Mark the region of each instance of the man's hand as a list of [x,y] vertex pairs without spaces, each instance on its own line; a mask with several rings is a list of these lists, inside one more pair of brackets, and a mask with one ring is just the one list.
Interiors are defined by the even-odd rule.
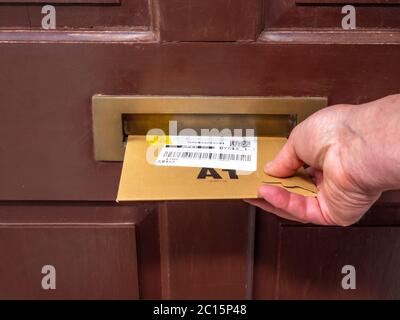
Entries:
[[280,187],[264,185],[259,188],[259,196],[264,199],[245,200],[250,203],[284,218],[305,223],[311,223],[323,225],[337,225],[346,226],[357,222],[385,190],[400,188],[400,95],[392,96],[359,106],[351,105],[339,105],[326,108],[314,114],[294,128],[287,143],[273,161],[265,166],[265,172],[270,175],[278,177],[287,177],[295,173],[297,169],[306,164],[310,166],[307,170],[312,177],[318,188],[318,197],[306,197],[291,193]]

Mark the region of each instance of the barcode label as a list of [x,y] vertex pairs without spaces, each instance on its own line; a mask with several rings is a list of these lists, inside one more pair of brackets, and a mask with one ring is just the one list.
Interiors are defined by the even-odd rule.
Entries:
[[195,167],[202,167],[250,171],[255,171],[257,166],[257,141],[255,137],[212,137],[190,136],[178,136],[176,137],[170,137],[171,143],[163,147],[160,152],[155,163],[157,166],[172,166]]
[[218,159],[224,161],[251,161],[252,157],[251,155],[245,154],[239,154],[207,153],[193,152],[189,152],[185,151],[187,152],[166,152],[163,157],[172,158],[195,159],[205,159],[216,160]]

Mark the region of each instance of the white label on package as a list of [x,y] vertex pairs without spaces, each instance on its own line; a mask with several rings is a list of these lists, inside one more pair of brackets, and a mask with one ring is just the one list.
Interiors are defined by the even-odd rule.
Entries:
[[159,166],[197,167],[247,171],[256,171],[257,167],[257,137],[219,136],[170,136],[170,141],[161,150],[156,160],[155,164]]

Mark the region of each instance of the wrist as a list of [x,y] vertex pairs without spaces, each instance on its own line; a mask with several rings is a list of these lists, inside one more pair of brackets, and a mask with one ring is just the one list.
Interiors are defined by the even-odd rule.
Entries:
[[351,110],[347,118],[346,125],[351,133],[350,143],[346,146],[350,149],[348,153],[355,169],[358,179],[367,190],[366,191],[378,193],[388,190],[400,189],[400,131],[397,130],[400,126],[400,95],[396,96],[392,96],[359,106],[350,106]]

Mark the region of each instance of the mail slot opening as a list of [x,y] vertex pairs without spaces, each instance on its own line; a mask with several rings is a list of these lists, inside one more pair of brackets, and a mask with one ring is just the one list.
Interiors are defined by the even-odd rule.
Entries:
[[191,129],[198,135],[251,135],[252,133],[257,136],[287,137],[297,122],[297,116],[293,114],[272,115],[268,114],[172,114],[122,114],[124,142],[129,135],[146,135],[151,129],[161,129],[165,135],[177,135],[185,129]]
[[181,96],[115,96],[95,95],[92,99],[93,130],[94,146],[94,156],[97,161],[123,161],[125,152],[124,141],[130,135],[147,135],[148,131],[157,128],[163,130],[165,134],[171,135],[169,131],[170,121],[175,121],[177,134],[183,129],[189,128],[201,135],[201,129],[211,130],[236,129],[254,129],[254,135],[262,137],[287,137],[296,123],[300,123],[311,114],[326,106],[328,99],[321,97],[237,97]]

